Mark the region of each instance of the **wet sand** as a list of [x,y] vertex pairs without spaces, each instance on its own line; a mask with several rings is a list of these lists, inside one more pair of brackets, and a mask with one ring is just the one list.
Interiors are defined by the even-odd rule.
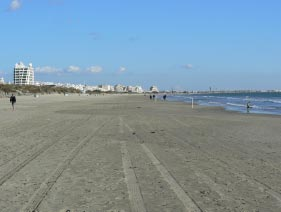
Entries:
[[0,98],[0,211],[11,212],[33,211],[48,212],[62,212],[66,211],[77,212],[172,212],[195,211],[252,211],[277,212],[281,211],[281,145],[280,132],[281,120],[280,116],[245,114],[224,111],[223,109],[196,106],[193,110],[190,105],[175,102],[153,101],[142,95],[69,96],[57,95],[45,95],[38,98],[31,97],[17,97],[16,110],[12,111],[8,99]]

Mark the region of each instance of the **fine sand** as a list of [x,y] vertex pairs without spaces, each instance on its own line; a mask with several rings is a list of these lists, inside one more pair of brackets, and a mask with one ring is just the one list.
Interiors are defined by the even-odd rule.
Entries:
[[25,212],[29,211],[52,212],[149,212],[218,211],[281,212],[281,116],[243,114],[225,111],[220,108],[194,107],[183,103],[149,100],[148,96],[138,95],[107,95],[103,96],[53,95],[45,95],[38,98],[31,97],[17,97],[17,103],[13,112],[8,98],[0,98],[0,212]]

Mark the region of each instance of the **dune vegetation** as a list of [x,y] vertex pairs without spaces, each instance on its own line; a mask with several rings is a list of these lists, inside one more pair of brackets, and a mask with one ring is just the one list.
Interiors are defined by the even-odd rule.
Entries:
[[23,85],[5,84],[1,84],[0,87],[0,93],[3,95],[8,95],[12,93],[16,93],[18,95],[38,94],[42,94],[61,93],[81,93],[81,91],[77,89],[73,88],[69,88],[56,86],[42,85],[44,86],[27,85]]

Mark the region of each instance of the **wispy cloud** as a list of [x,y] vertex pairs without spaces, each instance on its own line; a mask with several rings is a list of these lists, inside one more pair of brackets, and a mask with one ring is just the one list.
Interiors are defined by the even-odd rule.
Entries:
[[62,69],[54,67],[48,66],[45,66],[41,67],[36,67],[34,71],[38,73],[45,73],[49,74],[56,73],[61,73],[62,71]]
[[11,11],[15,11],[21,8],[22,5],[20,0],[12,0],[10,4],[9,9]]
[[120,67],[118,71],[118,73],[124,73],[127,69],[124,67]]
[[135,35],[133,35],[128,38],[129,42],[135,42],[139,40],[139,37]]
[[102,37],[101,36],[98,32],[93,32],[89,33],[90,37],[94,40],[98,40]]
[[104,69],[100,66],[90,66],[92,67],[88,67],[87,70],[89,72],[94,73],[98,73],[102,71]]
[[187,70],[193,69],[193,65],[191,64],[186,64],[182,66],[184,69],[189,69]]
[[69,72],[76,73],[80,71],[81,70],[80,67],[71,65],[67,68],[68,73]]

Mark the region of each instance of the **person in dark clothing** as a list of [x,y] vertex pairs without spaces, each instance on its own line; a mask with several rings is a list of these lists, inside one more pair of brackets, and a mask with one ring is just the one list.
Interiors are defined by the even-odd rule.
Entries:
[[150,95],[150,101],[152,99],[152,95]]
[[250,102],[247,102],[246,106],[247,110],[247,113],[249,113],[251,107],[252,108],[251,104],[250,106]]
[[165,101],[167,96],[166,97],[166,93],[163,97],[164,102]]
[[12,105],[13,111],[14,109],[14,105],[16,102],[16,97],[12,94],[10,98],[10,102]]

